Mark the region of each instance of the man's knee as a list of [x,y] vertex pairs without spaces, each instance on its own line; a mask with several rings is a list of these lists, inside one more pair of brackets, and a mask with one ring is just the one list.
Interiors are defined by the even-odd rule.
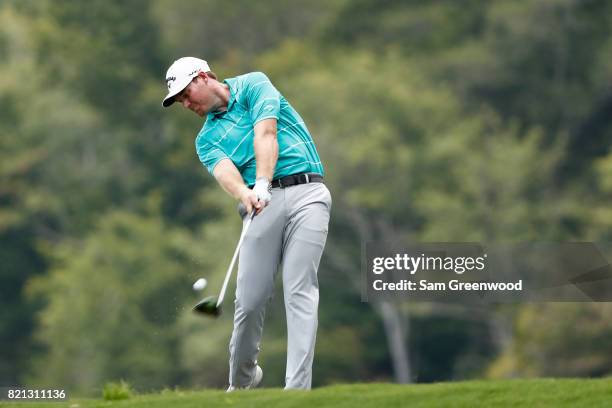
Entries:
[[316,317],[318,307],[319,297],[318,288],[312,287],[307,290],[296,288],[288,292],[290,293],[285,293],[285,304],[287,309],[300,313],[302,315],[311,315]]
[[267,301],[268,296],[264,295],[259,295],[251,293],[247,292],[241,296],[237,297],[235,307],[236,305],[236,311],[242,314],[245,318],[258,315],[265,306]]

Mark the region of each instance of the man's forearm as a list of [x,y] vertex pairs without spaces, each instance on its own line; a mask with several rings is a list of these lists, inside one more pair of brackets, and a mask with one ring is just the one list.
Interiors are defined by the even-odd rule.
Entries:
[[258,123],[255,127],[254,148],[256,164],[256,178],[265,177],[271,181],[273,178],[278,157],[279,149],[277,138],[277,134],[276,119],[267,119]]
[[246,186],[240,173],[232,161],[228,159],[222,159],[215,167],[213,173],[217,181],[224,190],[233,197],[240,201],[246,208],[249,213],[255,208],[260,212],[263,207],[259,202],[256,194]]
[[240,173],[232,161],[228,159],[223,159],[214,167],[214,177],[222,188],[233,197],[237,199],[241,199],[245,189],[249,189],[247,188]]

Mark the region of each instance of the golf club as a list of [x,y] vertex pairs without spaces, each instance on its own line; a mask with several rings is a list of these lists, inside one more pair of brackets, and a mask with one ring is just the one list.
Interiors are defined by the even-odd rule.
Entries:
[[[235,262],[245,236],[253,219],[256,214],[256,210],[254,207],[250,216],[243,228],[240,238],[228,269],[218,298],[214,296],[210,296],[203,299],[192,308],[194,312],[211,316],[216,317],[220,315],[222,310],[221,307],[227,286],[233,270]],[[241,213],[246,213],[246,209],[240,208]]]

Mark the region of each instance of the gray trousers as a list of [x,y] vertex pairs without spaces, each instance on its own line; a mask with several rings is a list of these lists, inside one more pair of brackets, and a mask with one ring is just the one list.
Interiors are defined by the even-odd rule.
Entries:
[[282,263],[282,277],[288,336],[285,389],[307,389],[311,387],[313,358],[318,320],[317,313],[319,297],[317,271],[326,240],[331,206],[331,195],[323,183],[311,183],[288,187],[272,189],[272,200],[262,212],[255,217],[246,235],[240,252],[235,304],[234,326],[230,344],[230,363],[229,384],[238,387],[244,387],[251,383],[255,370],[264,323],[265,309],[273,294],[274,282],[280,264]]

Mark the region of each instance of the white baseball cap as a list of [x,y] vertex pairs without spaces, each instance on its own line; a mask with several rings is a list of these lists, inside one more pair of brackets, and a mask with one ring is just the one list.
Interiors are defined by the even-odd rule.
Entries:
[[193,57],[184,57],[175,61],[168,69],[166,75],[166,81],[168,89],[168,93],[162,102],[162,106],[167,107],[174,103],[174,97],[189,85],[193,78],[197,76],[199,72],[207,72],[211,71],[207,62],[201,59]]

